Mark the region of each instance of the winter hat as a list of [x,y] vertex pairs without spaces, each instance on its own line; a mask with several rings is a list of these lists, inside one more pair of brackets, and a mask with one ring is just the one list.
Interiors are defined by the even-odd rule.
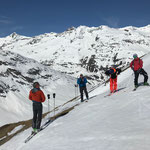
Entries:
[[111,67],[112,68],[116,68],[116,65],[112,64]]
[[133,58],[137,58],[139,56],[137,54],[133,54]]
[[35,89],[38,84],[39,86],[39,83],[37,82],[35,82],[34,81],[33,86]]
[[80,77],[83,77],[83,74],[80,74]]

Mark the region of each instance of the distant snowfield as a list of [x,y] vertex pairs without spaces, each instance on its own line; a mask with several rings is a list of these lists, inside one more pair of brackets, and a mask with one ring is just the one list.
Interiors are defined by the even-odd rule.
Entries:
[[[118,77],[118,88],[120,91],[111,96],[103,97],[108,94],[109,90],[109,85],[105,86],[101,86],[92,92],[90,96],[96,95],[96,97],[90,99],[88,103],[83,103],[77,107],[68,114],[60,118],[55,121],[44,130],[35,136],[32,140],[25,144],[24,141],[29,134],[30,134],[32,129],[30,128],[16,136],[8,142],[0,147],[0,150],[53,150],[149,150],[150,148],[150,104],[150,87],[142,86],[137,89],[137,91],[132,91],[133,87],[133,80],[134,78],[130,69],[128,69],[119,76]],[[150,64],[150,54],[143,59],[144,63],[144,68],[150,76],[150,72],[149,68]],[[143,77],[139,77],[139,82],[143,81]]]

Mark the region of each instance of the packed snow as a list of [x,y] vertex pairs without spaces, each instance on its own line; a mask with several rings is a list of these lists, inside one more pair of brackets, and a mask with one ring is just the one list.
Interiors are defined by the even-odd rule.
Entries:
[[23,128],[23,125],[20,125],[15,128],[9,133],[7,134],[10,135],[11,135],[15,133]]

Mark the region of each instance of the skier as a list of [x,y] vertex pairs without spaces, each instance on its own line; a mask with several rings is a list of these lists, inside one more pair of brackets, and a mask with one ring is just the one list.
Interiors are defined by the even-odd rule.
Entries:
[[84,74],[80,74],[80,78],[77,79],[77,83],[79,86],[81,97],[81,102],[83,102],[83,90],[85,94],[86,96],[87,101],[89,97],[88,98],[88,94],[86,86],[87,80],[83,75]]
[[108,76],[110,76],[110,93],[113,93],[117,91],[117,75],[119,75],[121,71],[121,69],[117,68],[117,70],[113,64],[109,69],[110,70],[108,70],[104,73]]
[[135,90],[138,86],[138,80],[139,74],[142,74],[144,77],[144,85],[149,85],[149,83],[147,83],[148,79],[148,75],[142,67],[143,67],[143,61],[139,58],[137,54],[134,54],[133,57],[134,59],[130,64],[131,69],[134,71],[135,79],[134,80]]
[[34,82],[33,84],[33,88],[30,92],[29,94],[29,98],[33,103],[33,117],[32,124],[33,132],[37,133],[40,129],[41,122],[42,118],[42,102],[46,101],[45,100],[45,96],[43,92],[40,88],[40,86],[38,82]]

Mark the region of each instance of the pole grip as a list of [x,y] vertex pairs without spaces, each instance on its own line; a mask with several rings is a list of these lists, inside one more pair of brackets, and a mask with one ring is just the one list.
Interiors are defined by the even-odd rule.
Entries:
[[48,99],[50,99],[50,94],[47,94]]
[[56,96],[55,92],[54,94],[53,92],[53,98],[57,97]]

